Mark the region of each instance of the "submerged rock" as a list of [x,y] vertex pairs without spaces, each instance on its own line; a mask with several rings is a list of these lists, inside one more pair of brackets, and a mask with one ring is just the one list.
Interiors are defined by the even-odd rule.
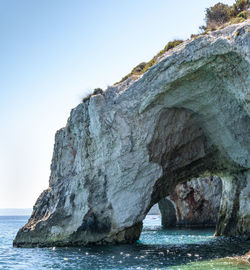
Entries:
[[173,227],[177,226],[192,227],[206,227],[215,226],[217,222],[217,219],[220,207],[220,202],[222,194],[222,183],[220,178],[213,176],[215,177],[210,177],[194,179],[185,183],[177,185],[172,193],[168,197],[164,198],[159,201],[159,207],[161,212],[162,218],[162,223],[163,227]]
[[249,107],[250,71],[250,22],[246,21],[195,39],[186,41],[171,51],[167,52],[161,59],[140,78],[131,78],[118,85],[110,87],[101,94],[93,95],[73,109],[68,120],[66,127],[56,132],[49,187],[38,198],[31,217],[26,225],[20,229],[14,241],[14,246],[61,246],[116,243],[131,243],[139,238],[142,226],[142,221],[151,207],[161,199],[169,195],[177,184],[205,174],[218,175],[223,179],[223,201],[217,228],[217,235],[241,236],[250,237],[249,214],[250,173],[250,145],[249,141],[250,127]]

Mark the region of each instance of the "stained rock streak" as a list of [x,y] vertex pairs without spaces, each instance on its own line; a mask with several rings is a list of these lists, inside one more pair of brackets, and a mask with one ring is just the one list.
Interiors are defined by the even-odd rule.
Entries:
[[102,93],[92,96],[72,110],[66,126],[56,132],[49,185],[48,189],[41,194],[36,203],[32,214],[27,224],[19,230],[14,241],[14,246],[76,246],[92,244],[105,244],[132,243],[139,238],[142,226],[142,222],[151,206],[170,194],[178,183],[206,175],[219,175],[223,181],[222,204],[218,221],[216,234],[220,235],[250,237],[250,213],[249,209],[250,179],[250,119],[249,115],[250,85],[250,20],[241,24],[232,25],[224,29],[185,42],[167,53],[140,78],[130,78],[120,84],[109,87]]

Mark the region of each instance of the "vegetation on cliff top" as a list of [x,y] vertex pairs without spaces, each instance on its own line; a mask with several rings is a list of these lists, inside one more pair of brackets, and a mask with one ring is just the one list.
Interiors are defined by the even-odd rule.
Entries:
[[[205,14],[205,25],[200,26],[201,34],[192,34],[190,38],[196,38],[201,35],[204,35],[212,31],[224,28],[230,24],[240,23],[250,18],[250,0],[236,0],[234,4],[231,6],[221,3],[220,2],[211,7],[206,9]],[[157,59],[167,51],[181,44],[184,40],[174,40],[169,42],[168,42],[166,46],[148,62],[143,62],[138,65],[134,68],[133,68],[131,72],[122,78],[119,82],[115,83],[115,85],[120,83],[132,76],[136,76],[144,74],[148,69],[157,63]],[[93,95],[97,94],[97,91],[95,91],[91,94],[82,100],[84,101],[87,100]]]
[[124,77],[123,77],[121,81],[116,83],[117,84],[124,81],[133,75],[140,75],[144,73],[157,62],[157,58],[164,54],[167,51],[177,46],[183,42],[183,40],[174,40],[169,42],[168,42],[166,46],[165,46],[163,50],[162,50],[156,55],[148,62],[143,62],[138,65],[128,74]]
[[[221,3],[220,2],[211,7],[206,9],[205,17],[205,21],[206,25],[200,27],[201,33],[197,35],[191,35],[191,38],[193,38],[206,34],[210,31],[213,31],[226,26],[229,24],[233,24],[242,22],[250,17],[250,12],[249,8],[250,8],[249,0],[236,0],[236,2],[231,6]],[[141,75],[147,71],[152,66],[157,63],[157,59],[163,54],[167,51],[177,46],[183,42],[183,40],[173,40],[168,43],[163,50],[162,50],[148,62],[143,62],[138,65],[128,74],[122,78],[120,82],[114,83],[116,84],[120,83],[124,81],[130,77],[134,75]]]
[[92,93],[88,95],[82,99],[82,102],[84,102],[88,100],[89,100],[92,95],[103,94],[103,90],[100,88],[95,88],[93,92],[94,93]]
[[221,3],[220,2],[215,5],[211,7],[206,9],[205,18],[206,25],[199,28],[206,31],[211,31],[219,29],[224,27],[228,25],[229,24],[233,24],[242,22],[247,19],[250,18],[250,1],[248,0],[236,0],[236,2],[231,6]]

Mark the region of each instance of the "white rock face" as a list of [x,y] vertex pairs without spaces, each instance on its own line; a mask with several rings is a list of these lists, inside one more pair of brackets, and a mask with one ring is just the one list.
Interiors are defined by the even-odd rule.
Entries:
[[168,197],[164,198],[159,201],[159,207],[161,211],[162,221],[162,225],[165,227],[173,227],[177,226],[186,227],[206,227],[215,226],[217,222],[217,219],[220,208],[220,204],[222,193],[222,182],[220,178],[215,176],[211,177],[201,178],[194,179],[185,183],[177,185],[172,193]]
[[237,235],[247,235],[250,239],[249,235],[250,229],[250,175],[248,171],[237,174],[237,176],[228,176],[222,178],[223,182],[223,189],[221,205],[220,212],[215,235],[222,235],[227,234],[228,230],[230,236]]
[[56,133],[49,188],[42,193],[36,203],[30,220],[18,233],[14,241],[14,246],[59,246],[116,243],[131,243],[139,238],[143,220],[151,206],[171,193],[176,185],[187,180],[207,173],[224,176],[237,189],[236,193],[225,185],[225,200],[230,197],[235,199],[230,205],[225,202],[223,208],[224,215],[220,215],[218,234],[250,236],[249,227],[249,189],[250,145],[249,141],[250,127],[249,107],[250,71],[250,21],[244,23],[230,26],[225,29],[188,41],[165,54],[157,64],[136,80],[130,79],[116,86],[109,87],[104,93],[95,95],[73,109],[65,127]]

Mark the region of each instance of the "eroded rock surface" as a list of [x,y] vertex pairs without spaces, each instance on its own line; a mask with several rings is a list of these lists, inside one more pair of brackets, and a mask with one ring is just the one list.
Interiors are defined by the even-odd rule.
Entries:
[[206,227],[215,226],[217,222],[217,219],[220,207],[220,203],[222,194],[222,183],[220,178],[214,176],[210,177],[194,179],[185,183],[177,185],[174,190],[168,197],[164,198],[159,201],[159,207],[161,211],[162,219],[162,225],[165,227],[173,227],[177,226],[192,227]]
[[[121,84],[110,87],[102,94],[94,95],[71,111],[66,127],[56,133],[49,188],[42,193],[36,203],[31,217],[26,225],[20,229],[14,241],[14,246],[60,246],[133,242],[139,238],[143,220],[151,206],[171,193],[176,185],[189,179],[199,177],[204,174],[219,175],[224,176],[228,184],[223,187],[225,200],[219,221],[217,234],[249,236],[249,189],[250,145],[249,140],[250,128],[249,105],[250,71],[250,21],[244,23],[230,26],[222,30],[185,42],[163,56],[156,65],[151,68],[141,77],[135,80],[131,78]],[[228,203],[227,198],[233,198],[233,202]]]

